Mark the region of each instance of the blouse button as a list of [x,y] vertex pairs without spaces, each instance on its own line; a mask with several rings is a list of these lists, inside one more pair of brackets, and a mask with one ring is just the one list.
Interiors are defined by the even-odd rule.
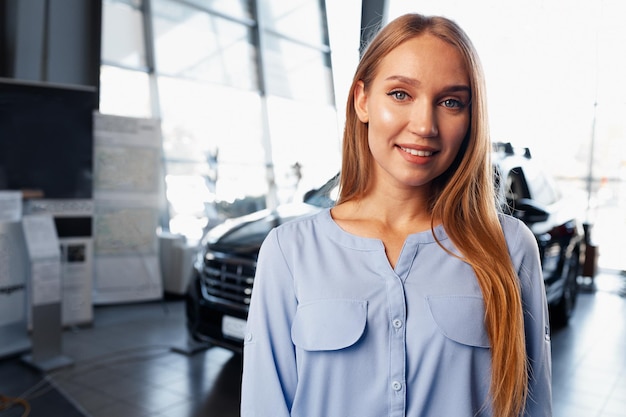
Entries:
[[391,385],[393,390],[396,391],[400,391],[402,388],[402,384],[398,381],[393,381]]
[[400,319],[397,319],[393,320],[393,326],[398,329],[398,328],[402,327],[402,321]]

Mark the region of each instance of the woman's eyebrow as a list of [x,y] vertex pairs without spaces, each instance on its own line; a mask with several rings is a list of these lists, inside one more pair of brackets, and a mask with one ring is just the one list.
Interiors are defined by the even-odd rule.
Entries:
[[412,78],[400,75],[391,75],[384,80],[389,81],[398,81],[411,85],[418,86],[422,83],[419,80]]
[[[410,85],[418,87],[422,82],[416,79],[400,75],[391,75],[384,80],[387,81],[398,81]],[[460,84],[456,85],[452,85],[445,87],[442,91],[446,93],[465,92],[471,95],[471,89],[468,85],[464,84]]]
[[469,86],[465,85],[453,85],[443,89],[444,92],[449,93],[462,92],[466,92],[471,95],[471,89]]

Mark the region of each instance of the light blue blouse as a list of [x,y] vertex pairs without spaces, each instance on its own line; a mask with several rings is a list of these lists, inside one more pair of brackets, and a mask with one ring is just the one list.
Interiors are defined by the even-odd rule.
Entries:
[[[409,235],[394,270],[390,267],[381,240],[359,237],[346,232],[333,221],[328,208],[317,214],[279,226],[268,235],[260,251],[244,345],[241,417],[465,417],[492,416],[488,393],[491,373],[489,341],[484,323],[484,306],[481,291],[471,267],[446,253],[436,242],[431,231]],[[536,417],[551,416],[551,354],[547,306],[537,245],[531,231],[520,221],[503,215],[501,220],[512,260],[520,278],[525,312],[526,343],[530,367],[530,393],[524,416]],[[453,248],[442,227],[433,231],[445,246]]]

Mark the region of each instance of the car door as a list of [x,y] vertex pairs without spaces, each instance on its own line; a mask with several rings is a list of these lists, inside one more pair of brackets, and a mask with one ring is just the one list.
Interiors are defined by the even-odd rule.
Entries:
[[557,208],[558,193],[549,180],[541,172],[529,166],[519,166],[510,170],[506,179],[506,200],[514,216],[519,218],[525,222],[533,232],[537,240],[541,259],[548,301],[552,302],[557,300],[561,291],[561,280],[564,264],[564,256],[570,239],[558,223],[558,214],[554,212]]

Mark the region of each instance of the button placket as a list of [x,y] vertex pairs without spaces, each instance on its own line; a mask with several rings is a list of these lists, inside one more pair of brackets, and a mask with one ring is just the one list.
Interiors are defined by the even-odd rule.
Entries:
[[398,276],[394,274],[387,282],[387,295],[389,304],[390,344],[389,361],[390,367],[389,371],[390,385],[390,417],[399,417],[405,415],[406,399],[405,379],[406,363],[406,335],[405,331],[406,309],[406,301],[404,291],[403,280]]

